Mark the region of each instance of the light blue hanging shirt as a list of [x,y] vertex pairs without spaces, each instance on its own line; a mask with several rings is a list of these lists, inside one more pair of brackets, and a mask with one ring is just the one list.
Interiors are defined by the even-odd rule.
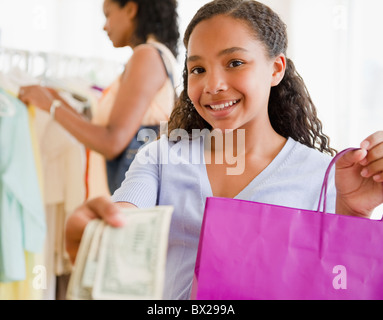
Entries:
[[[23,103],[0,88],[0,103],[2,112],[0,116],[0,282],[7,282],[20,281],[26,278],[25,252],[42,253],[44,246],[46,227],[45,213],[37,174],[30,133],[27,108]],[[7,116],[6,109],[11,110]]]

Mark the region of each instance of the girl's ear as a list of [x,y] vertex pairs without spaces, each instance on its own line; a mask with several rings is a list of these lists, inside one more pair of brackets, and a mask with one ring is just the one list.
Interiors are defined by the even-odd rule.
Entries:
[[134,1],[128,1],[126,5],[125,4],[125,9],[128,16],[128,18],[132,20],[135,19],[138,11],[138,4]]
[[274,72],[272,76],[272,80],[271,85],[273,87],[279,85],[279,84],[282,80],[285,74],[286,66],[286,59],[285,55],[281,53],[280,55],[275,58],[274,65]]

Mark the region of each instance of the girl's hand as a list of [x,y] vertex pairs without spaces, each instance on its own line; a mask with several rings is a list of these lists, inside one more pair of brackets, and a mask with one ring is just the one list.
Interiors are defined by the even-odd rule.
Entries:
[[89,222],[94,219],[103,219],[108,224],[114,227],[122,227],[126,222],[125,216],[120,211],[121,208],[135,208],[135,206],[129,203],[114,203],[107,197],[99,197],[88,201],[78,208],[75,211],[72,215],[70,215],[66,223],[65,233],[66,249],[69,255],[71,262],[74,264],[84,231]]
[[361,143],[361,149],[356,151],[349,152],[337,161],[335,178],[337,193],[337,213],[340,214],[370,218],[374,209],[383,203],[383,131],[373,134]]

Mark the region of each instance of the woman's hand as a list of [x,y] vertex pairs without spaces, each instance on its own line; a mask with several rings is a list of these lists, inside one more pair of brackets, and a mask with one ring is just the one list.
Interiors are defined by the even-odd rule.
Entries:
[[120,227],[124,225],[125,221],[124,216],[119,209],[123,207],[129,208],[134,206],[130,204],[116,204],[106,197],[100,197],[91,200],[79,207],[68,219],[66,223],[65,235],[66,243],[66,249],[73,264],[75,261],[76,257],[84,230],[89,222],[94,219],[102,219],[107,223],[115,227]]
[[45,87],[38,85],[31,86],[25,86],[20,88],[18,97],[24,104],[28,105],[32,105],[41,109],[48,112],[50,111],[50,108],[54,100],[62,100],[58,93],[54,90],[50,88]]
[[335,178],[336,182],[337,196],[337,213],[340,214],[370,218],[374,209],[383,203],[383,131],[373,134],[361,143],[361,149],[356,151],[349,152],[337,161]]

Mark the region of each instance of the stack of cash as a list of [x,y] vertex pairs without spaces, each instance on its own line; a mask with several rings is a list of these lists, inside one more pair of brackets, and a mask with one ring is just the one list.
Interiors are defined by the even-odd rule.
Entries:
[[103,221],[98,219],[92,220],[87,226],[84,232],[68,287],[67,294],[67,299],[74,300],[107,300],[111,299],[116,300],[120,299],[129,300],[158,300],[162,299],[169,230],[173,206],[159,206],[151,209],[126,209],[122,211],[127,216],[127,222],[124,227],[114,228],[108,225]]

